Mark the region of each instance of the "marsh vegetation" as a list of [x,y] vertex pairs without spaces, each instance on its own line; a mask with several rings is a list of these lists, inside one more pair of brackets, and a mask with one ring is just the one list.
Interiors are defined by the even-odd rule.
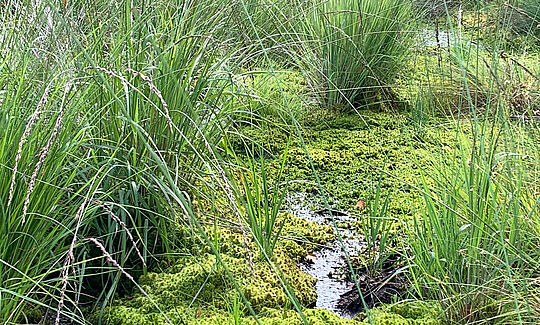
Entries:
[[536,324],[540,314],[540,6],[539,0],[230,0],[6,0],[0,6],[0,324],[406,324]]

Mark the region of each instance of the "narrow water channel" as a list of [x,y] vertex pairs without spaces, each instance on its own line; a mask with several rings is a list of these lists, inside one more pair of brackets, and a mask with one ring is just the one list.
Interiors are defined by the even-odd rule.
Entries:
[[[309,255],[305,262],[300,263],[300,268],[305,272],[317,279],[316,287],[317,297],[315,308],[323,308],[331,311],[343,317],[351,318],[355,315],[338,307],[338,303],[342,294],[347,292],[353,287],[353,283],[345,280],[348,269],[345,252],[351,257],[357,256],[359,251],[363,249],[365,245],[361,235],[349,227],[350,223],[355,218],[344,212],[339,211],[331,214],[325,209],[318,210],[311,204],[308,196],[304,194],[296,194],[287,198],[287,209],[296,217],[321,224],[332,226],[340,235],[342,240],[338,239],[325,245],[325,247],[316,250]],[[337,228],[333,227],[335,223]]]

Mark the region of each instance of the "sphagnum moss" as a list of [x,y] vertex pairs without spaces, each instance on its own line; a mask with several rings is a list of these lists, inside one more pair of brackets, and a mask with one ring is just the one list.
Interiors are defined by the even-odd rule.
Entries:
[[[218,316],[226,312],[228,304],[237,293],[214,255],[203,249],[196,255],[179,257],[160,273],[148,273],[139,279],[140,286],[147,292],[148,296],[137,294],[124,299],[117,300],[113,306],[106,309],[105,321],[110,324],[161,324],[165,319],[151,302],[153,300],[163,310],[174,310],[179,312],[166,315],[171,319],[188,319],[198,307],[214,311],[205,317],[203,323],[214,324],[219,323]],[[255,310],[264,314],[267,309],[281,310],[290,304],[289,299],[283,290],[276,274],[265,261],[256,259],[253,262],[254,269],[251,274],[248,258],[246,258],[241,234],[229,228],[220,228],[214,235],[219,237],[221,258],[240,285],[248,301]],[[331,228],[301,219],[287,213],[282,215],[286,220],[283,232],[284,236],[298,239],[298,241],[290,239],[280,240],[274,252],[274,258],[284,275],[285,280],[291,285],[300,303],[305,306],[314,305],[316,298],[315,279],[300,270],[297,263],[299,259],[313,249],[315,244],[322,244],[336,238]],[[268,323],[274,323],[274,317]],[[256,249],[254,245],[250,249]]]
[[[318,169],[325,186],[340,208],[351,210],[357,200],[369,195],[380,173],[375,167],[384,165],[396,178],[389,178],[383,183],[387,191],[398,192],[393,197],[398,203],[390,207],[390,215],[399,219],[410,217],[418,206],[418,199],[407,188],[408,183],[413,185],[418,173],[415,169],[421,166],[426,160],[410,158],[419,152],[425,155],[437,150],[445,153],[444,147],[451,143],[450,137],[437,140],[441,132],[428,133],[424,142],[416,142],[413,138],[406,119],[383,113],[368,113],[368,127],[350,130],[352,126],[362,124],[358,116],[340,117],[328,120],[328,127],[305,128],[306,136],[315,165]],[[140,279],[140,283],[151,297],[136,296],[115,301],[114,306],[107,308],[106,317],[110,324],[162,324],[164,320],[149,302],[153,298],[164,310],[168,310],[167,316],[172,320],[179,319],[188,324],[217,324],[229,321],[231,316],[226,308],[236,293],[232,285],[208,249],[191,250],[192,256],[178,258],[161,273],[150,273]],[[218,240],[221,256],[241,286],[247,299],[256,311],[261,324],[302,324],[298,314],[288,306],[289,302],[275,274],[265,262],[254,259],[254,274],[250,273],[241,233],[231,228],[212,229],[209,225],[207,233]],[[297,263],[302,257],[317,248],[314,244],[322,244],[336,239],[332,228],[297,218],[290,214],[281,214],[286,221],[281,236],[296,238],[300,240],[280,240],[274,251],[274,257],[302,305],[309,306],[316,301],[315,280],[298,268]],[[413,315],[405,308],[373,310],[373,317],[377,324],[437,324],[431,316]],[[310,175],[306,158],[301,150],[293,146],[289,151],[290,159],[287,166],[290,179],[309,179]],[[312,324],[356,324],[360,321],[342,319],[328,310],[308,310],[304,313]],[[285,141],[277,138],[274,153],[278,154],[285,146]],[[256,323],[245,311],[242,319],[245,324]],[[270,133],[256,135],[261,141]],[[307,191],[308,187],[303,185],[296,190]],[[250,249],[257,249],[252,242]]]

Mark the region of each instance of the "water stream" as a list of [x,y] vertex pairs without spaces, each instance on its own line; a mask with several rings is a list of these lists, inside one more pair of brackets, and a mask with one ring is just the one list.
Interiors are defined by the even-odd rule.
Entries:
[[330,243],[326,243],[324,247],[316,250],[309,255],[306,262],[300,263],[300,268],[305,272],[317,279],[316,287],[317,297],[315,308],[323,308],[331,311],[343,317],[352,318],[354,315],[337,307],[342,294],[346,293],[353,287],[353,283],[349,282],[344,279],[348,269],[345,250],[350,257],[356,256],[365,246],[362,236],[348,226],[355,218],[344,212],[337,211],[331,215],[327,210],[316,210],[314,206],[310,204],[310,200],[308,196],[304,194],[296,194],[287,198],[287,206],[290,212],[296,217],[321,224],[333,226],[332,215],[342,240],[338,239]]

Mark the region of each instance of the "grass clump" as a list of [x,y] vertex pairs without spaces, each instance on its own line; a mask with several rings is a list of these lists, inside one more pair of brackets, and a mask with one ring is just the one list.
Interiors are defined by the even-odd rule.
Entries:
[[410,20],[411,7],[405,2],[392,0],[378,1],[362,1],[332,0],[323,2],[310,13],[308,31],[315,36],[314,54],[306,64],[310,65],[308,70],[313,72],[323,99],[327,106],[341,105],[346,110],[353,110],[358,105],[372,105],[388,99],[392,96],[391,85],[398,74],[410,50],[409,35],[405,24]]
[[[197,6],[187,10],[183,1],[158,2],[142,11],[127,0],[120,7],[104,1],[88,4],[77,1],[66,3],[50,3],[46,1],[35,5],[29,2],[5,4],[10,8],[2,11],[2,53],[6,55],[1,71],[2,99],[0,103],[2,144],[0,166],[3,186],[0,207],[3,224],[2,248],[0,322],[26,322],[26,310],[44,309],[43,321],[83,323],[85,316],[81,306],[90,304],[97,309],[110,303],[117,288],[136,286],[133,275],[144,273],[151,262],[151,254],[172,251],[168,228],[177,222],[173,216],[176,209],[182,210],[183,220],[193,217],[190,195],[199,191],[192,185],[215,167],[214,149],[221,140],[228,124],[223,115],[229,106],[227,100],[222,97],[225,81],[219,78],[223,61],[209,51],[208,25],[199,24],[203,12]],[[96,20],[93,15],[100,15],[104,20]]]
[[415,288],[421,296],[441,301],[451,321],[466,322],[490,319],[501,322],[511,319],[527,322],[537,317],[534,306],[529,305],[528,298],[535,290],[527,287],[526,283],[534,278],[534,270],[539,266],[534,256],[539,243],[537,199],[534,194],[533,175],[523,160],[522,147],[511,138],[516,130],[511,127],[501,130],[494,125],[478,126],[472,143],[462,138],[462,143],[471,143],[466,147],[462,148],[456,159],[452,158],[435,165],[436,170],[432,175],[435,181],[430,189],[425,186],[426,216],[416,222],[412,244],[412,271]]
[[246,221],[252,233],[255,240],[260,247],[262,256],[273,257],[273,252],[281,233],[284,223],[282,220],[278,220],[280,216],[280,211],[286,191],[279,189],[281,179],[281,175],[286,159],[284,159],[279,170],[275,186],[270,189],[264,158],[260,158],[260,174],[255,161],[249,160],[246,173],[240,173],[240,187],[237,191],[237,197],[240,202],[239,205],[244,208]]

